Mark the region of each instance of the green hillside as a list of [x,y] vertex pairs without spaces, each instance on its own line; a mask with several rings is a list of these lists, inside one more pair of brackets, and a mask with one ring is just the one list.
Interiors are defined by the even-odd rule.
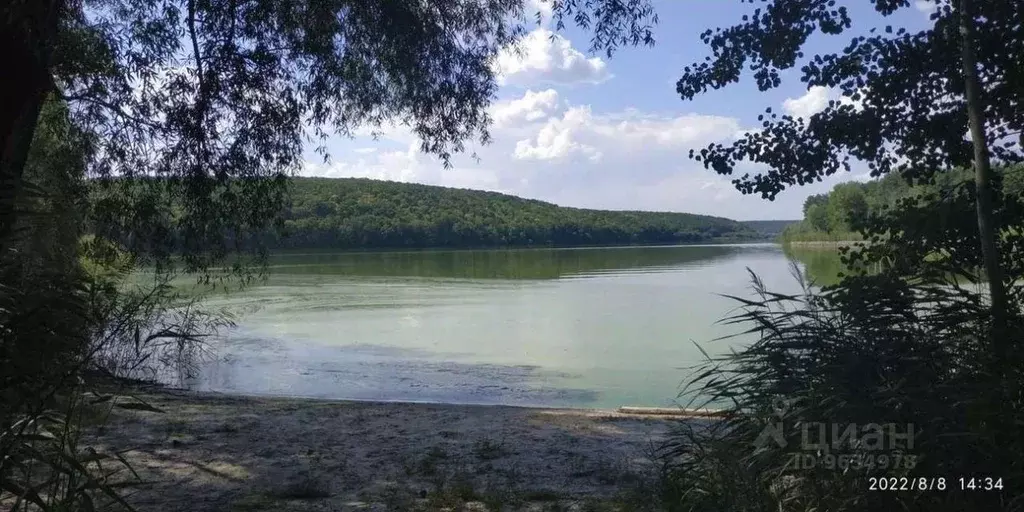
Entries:
[[759,234],[744,224],[724,218],[680,213],[593,210],[563,207],[541,201],[525,199],[498,193],[364,179],[295,178],[291,186],[291,206],[285,213],[285,238],[274,241],[271,245],[281,248],[394,248],[516,246],[566,246],[690,243],[756,240]]

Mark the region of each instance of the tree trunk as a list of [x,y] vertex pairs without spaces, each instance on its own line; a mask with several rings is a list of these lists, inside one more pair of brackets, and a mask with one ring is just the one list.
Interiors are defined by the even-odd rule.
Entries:
[[998,334],[1006,325],[1008,309],[1005,285],[996,240],[993,213],[993,193],[991,185],[992,172],[985,130],[984,106],[981,99],[976,57],[974,46],[974,21],[971,0],[960,0],[960,30],[962,38],[962,67],[970,129],[974,152],[974,162],[976,193],[976,209],[982,255],[990,292],[993,327],[993,342],[996,346],[997,353],[1002,353],[1001,347],[1005,344],[1004,337]]
[[6,8],[0,30],[0,43],[4,49],[0,54],[0,67],[3,71],[4,94],[0,95],[0,254],[8,248],[18,214],[16,204],[22,181],[22,176],[43,102],[52,85],[49,69],[50,56],[63,2],[59,0],[21,0]]

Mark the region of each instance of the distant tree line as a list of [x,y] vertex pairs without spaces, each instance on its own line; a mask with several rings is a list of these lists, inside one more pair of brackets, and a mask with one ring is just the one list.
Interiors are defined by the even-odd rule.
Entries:
[[[782,236],[784,241],[843,240],[860,240],[862,237],[858,230],[866,219],[897,207],[901,200],[909,199],[932,200],[948,195],[957,187],[972,186],[973,174],[968,170],[958,170],[935,174],[928,182],[911,184],[908,180],[897,174],[891,174],[879,179],[866,182],[847,182],[836,185],[829,193],[811,195],[805,201],[803,207],[803,220],[787,227]],[[995,170],[1003,194],[1018,197],[1024,196],[1024,165]]]
[[690,243],[756,239],[758,233],[741,223],[723,218],[682,213],[594,210],[563,207],[541,201],[524,199],[499,193],[362,179],[296,178],[290,185],[290,204],[285,208],[283,236],[275,236],[267,245],[278,248],[404,248],[511,246],[567,246]]
[[790,226],[802,222],[799,220],[753,220],[751,221],[742,221],[743,224],[757,232],[766,239],[774,239],[781,235],[784,230]]

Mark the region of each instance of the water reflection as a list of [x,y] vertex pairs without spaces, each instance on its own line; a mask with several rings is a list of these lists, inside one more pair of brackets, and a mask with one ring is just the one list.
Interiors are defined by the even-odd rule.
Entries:
[[716,260],[759,251],[778,251],[772,245],[727,245],[593,248],[468,250],[385,252],[311,253],[279,253],[271,257],[270,274],[301,274],[391,277],[422,277],[480,279],[553,279],[577,275],[598,274],[616,270],[659,271],[680,267],[706,264]]
[[783,251],[786,257],[801,264],[805,276],[809,281],[818,286],[826,286],[837,284],[840,280],[840,275],[846,268],[842,262],[838,249],[831,247],[796,247],[788,245],[783,247]]

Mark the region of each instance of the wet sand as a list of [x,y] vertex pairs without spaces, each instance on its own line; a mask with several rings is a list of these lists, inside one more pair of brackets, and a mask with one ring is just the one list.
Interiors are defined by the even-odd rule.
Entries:
[[655,499],[658,468],[656,448],[672,427],[684,418],[660,415],[650,416],[604,411],[434,404],[357,402],[251,397],[156,389],[135,394],[164,412],[160,413],[116,409],[109,421],[90,432],[87,443],[108,450],[129,450],[125,455],[141,478],[151,483],[127,491],[128,501],[142,511],[365,510],[615,510],[626,501],[633,507]]

